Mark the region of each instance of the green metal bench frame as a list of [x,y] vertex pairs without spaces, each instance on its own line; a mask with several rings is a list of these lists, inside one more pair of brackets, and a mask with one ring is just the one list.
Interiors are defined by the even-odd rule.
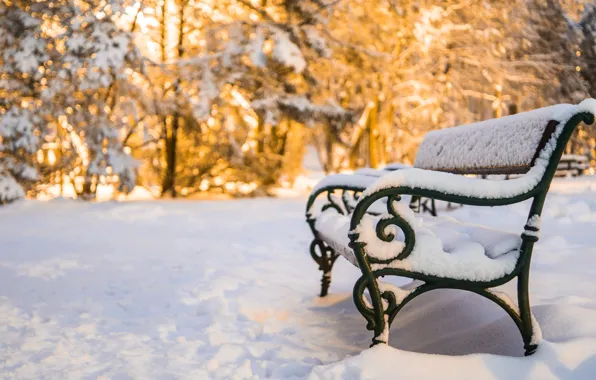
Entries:
[[[466,205],[483,206],[500,206],[509,205],[532,199],[528,220],[521,235],[520,255],[515,268],[510,274],[491,281],[473,281],[434,276],[402,269],[388,268],[373,271],[371,264],[388,262],[367,255],[365,243],[358,242],[358,233],[349,233],[350,247],[354,252],[362,275],[356,282],[353,291],[353,299],[358,310],[367,321],[367,329],[374,331],[373,345],[381,343],[387,343],[389,328],[399,311],[414,298],[429,291],[437,289],[459,289],[475,293],[496,303],[512,318],[523,338],[525,355],[530,355],[536,351],[537,345],[532,342],[534,331],[532,320],[528,290],[531,258],[534,245],[537,241],[538,228],[531,225],[530,218],[541,215],[549,187],[567,143],[574,130],[582,121],[588,124],[594,123],[594,114],[587,112],[581,112],[574,115],[568,120],[556,142],[556,146],[541,180],[534,188],[517,196],[493,199],[468,197],[427,189],[403,186],[384,189],[360,199],[351,216],[350,232],[355,230],[371,205],[380,199],[387,198],[387,211],[392,217],[388,219],[383,219],[376,228],[377,237],[384,241],[390,241],[394,238],[385,233],[385,226],[394,225],[401,229],[405,236],[405,247],[394,260],[403,260],[411,253],[416,238],[413,229],[393,208],[393,202],[399,201],[402,195],[410,195]],[[334,263],[339,255],[324,241],[316,230],[315,223],[311,210],[319,195],[326,194],[328,202],[321,209],[334,208],[341,213],[345,213],[332,195],[335,191],[342,191],[342,201],[350,191],[357,199],[362,189],[346,187],[320,188],[310,196],[307,205],[306,218],[314,237],[310,247],[310,254],[323,272],[321,296],[326,296],[331,279],[331,271]],[[399,303],[392,292],[380,290],[378,279],[384,276],[398,276],[424,281]],[[517,308],[506,302],[488,289],[503,285],[517,278]],[[370,304],[364,299],[366,289],[370,298]]]

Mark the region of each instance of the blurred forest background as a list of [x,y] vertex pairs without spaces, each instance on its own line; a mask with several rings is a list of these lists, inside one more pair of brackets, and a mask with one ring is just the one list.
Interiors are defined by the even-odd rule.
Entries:
[[[301,164],[307,145],[314,146],[325,172],[396,162],[410,163],[426,131],[515,113],[555,103],[576,102],[596,93],[596,6],[594,1],[552,0],[471,0],[467,1],[387,0],[5,0],[0,7],[0,205],[24,196],[35,197],[51,190],[73,188],[81,199],[94,199],[101,185],[126,194],[137,185],[159,190],[166,197],[187,197],[199,194],[262,195],[277,186],[290,186],[302,170]],[[579,129],[570,147],[571,152],[595,157],[595,131]]]

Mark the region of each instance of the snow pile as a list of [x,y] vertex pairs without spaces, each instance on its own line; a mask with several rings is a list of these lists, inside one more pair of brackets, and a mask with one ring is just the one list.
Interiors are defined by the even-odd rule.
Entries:
[[394,379],[398,378],[411,379],[442,379],[446,380],[475,379],[504,379],[513,378],[536,379],[589,379],[593,377],[596,365],[593,361],[583,357],[596,355],[596,340],[586,340],[560,345],[545,343],[532,359],[523,359],[495,356],[474,355],[466,357],[423,355],[393,349],[385,345],[376,346],[344,361],[326,366],[315,368],[309,377],[309,380],[352,379]]

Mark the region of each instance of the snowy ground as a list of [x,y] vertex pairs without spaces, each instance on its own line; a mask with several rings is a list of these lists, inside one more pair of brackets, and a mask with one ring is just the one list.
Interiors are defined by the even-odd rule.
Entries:
[[[534,253],[531,287],[533,311],[541,325],[545,340],[534,357],[521,358],[521,341],[515,327],[501,309],[478,296],[462,292],[439,291],[419,297],[400,314],[391,331],[391,346],[366,350],[372,336],[351,300],[351,288],[359,272],[340,258],[334,272],[330,298],[318,300],[320,274],[307,252],[311,237],[303,217],[304,198],[225,201],[170,202],[160,201],[88,204],[65,200],[23,202],[0,208],[0,378],[14,379],[74,378],[154,379],[251,378],[326,378],[539,379],[593,379],[596,375],[596,178],[557,181],[546,204],[540,241]],[[493,209],[466,207],[448,213],[458,218],[521,231],[528,204]]]

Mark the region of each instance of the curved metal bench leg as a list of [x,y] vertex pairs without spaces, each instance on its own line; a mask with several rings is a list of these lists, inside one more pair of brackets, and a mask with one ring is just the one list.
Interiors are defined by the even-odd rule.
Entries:
[[[355,305],[358,310],[367,321],[366,329],[374,331],[371,347],[380,344],[387,344],[389,337],[389,328],[390,326],[389,319],[376,278],[375,278],[368,272],[359,278],[354,287],[353,294],[353,298]],[[385,299],[391,304],[396,302],[384,294]],[[371,302],[366,299],[365,291],[368,290],[370,296]]]
[[321,282],[321,288],[320,297],[325,297],[328,293],[331,281],[331,272],[334,264],[339,255],[330,247],[326,243],[319,239],[315,238],[311,243],[310,249],[310,253],[312,257],[319,266],[319,270],[323,271]]
[[431,215],[436,217],[437,215],[435,199],[430,198],[431,206],[429,211]]
[[443,286],[438,284],[428,283],[419,286],[412,291],[398,303],[395,297],[388,297],[387,291],[382,293],[382,298],[387,299],[386,310],[381,312],[382,318],[381,323],[379,313],[365,305],[359,307],[356,297],[357,284],[354,290],[356,305],[359,310],[375,328],[375,337],[373,340],[373,345],[380,343],[388,343],[389,329],[396,316],[403,308],[407,304],[418,296],[432,290],[439,289],[453,289],[470,291],[490,300],[497,304],[511,317],[522,336],[526,356],[533,354],[537,350],[538,344],[532,342],[534,334],[534,328],[530,311],[529,299],[527,291],[527,278],[521,274],[518,280],[518,292],[519,314],[509,302],[497,294],[486,289],[476,288]]
[[518,278],[518,287],[517,291],[518,295],[518,302],[522,333],[524,344],[525,356],[532,355],[537,350],[538,346],[537,342],[534,342],[535,328],[531,312],[528,289],[529,273],[529,268],[526,266],[521,272]]
[[421,206],[421,198],[418,196],[412,196],[410,201],[410,205],[409,206],[414,212],[419,213],[422,211]]
[[[437,216],[436,205],[434,198],[424,198],[417,196],[413,196],[410,202],[410,208],[415,212],[420,213],[427,212],[433,216]],[[430,207],[429,205],[430,202]]]

